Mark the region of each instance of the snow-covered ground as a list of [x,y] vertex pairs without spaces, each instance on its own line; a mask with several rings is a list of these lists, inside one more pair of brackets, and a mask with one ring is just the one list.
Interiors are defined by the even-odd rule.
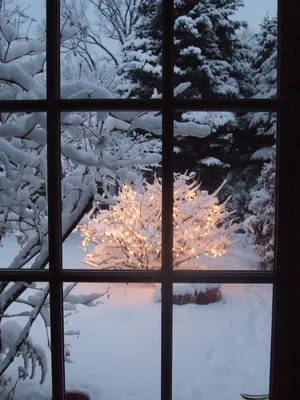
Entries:
[[[174,306],[174,342],[173,383],[174,400],[240,400],[240,392],[263,393],[268,392],[269,376],[272,300],[272,285],[240,285],[222,285],[223,303],[202,306],[193,304],[181,306]],[[82,283],[77,286],[74,292],[79,293],[101,292],[110,286],[110,296],[102,298],[103,303],[93,308],[81,306],[79,314],[72,316],[68,319],[67,329],[80,330],[80,337],[72,336],[68,341],[72,344],[71,353],[74,364],[66,364],[66,384],[68,389],[79,389],[89,392],[92,400],[158,400],[160,396],[160,304],[155,304],[151,299],[156,285],[148,284],[114,284]],[[218,266],[238,269],[256,267],[258,259],[251,246],[240,236],[239,247]],[[42,387],[38,385],[39,372],[35,381],[20,382],[15,400],[49,399],[51,387],[51,373]],[[70,268],[83,268],[80,260],[83,254],[79,247],[80,241],[78,235],[73,235],[64,243],[64,266]],[[31,334],[34,342],[46,346],[46,340],[42,322],[37,320]],[[16,247],[4,242],[5,246],[0,249],[1,260],[9,256]]]

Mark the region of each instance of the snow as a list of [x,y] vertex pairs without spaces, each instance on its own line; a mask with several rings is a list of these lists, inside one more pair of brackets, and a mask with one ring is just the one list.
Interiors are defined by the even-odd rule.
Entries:
[[[207,137],[210,133],[210,129],[208,125],[199,124],[194,122],[180,122],[174,121],[174,136],[192,136],[202,138]],[[149,112],[148,114],[136,117],[134,119],[132,124],[135,129],[146,129],[151,132],[157,135],[162,135],[162,117],[160,116],[151,115]]]
[[[268,392],[271,304],[271,287],[263,286],[260,291],[256,285],[223,285],[222,290],[225,302],[206,306],[187,305],[174,307],[174,400],[215,400],[221,391],[223,400],[240,400],[240,392]],[[87,313],[73,317],[72,326],[81,323],[81,334],[79,338],[73,337],[71,352],[75,363],[66,365],[66,388],[89,391],[92,400],[141,400],[155,400],[159,399],[160,381],[160,305],[152,303],[151,295],[153,291],[152,285],[114,284],[110,298],[103,304]],[[82,291],[96,290],[101,284],[82,284],[77,290]]]
[[251,157],[252,160],[261,160],[265,161],[269,160],[271,155],[272,147],[265,147],[260,149],[256,151],[255,151]]
[[224,164],[223,162],[218,159],[214,157],[207,157],[205,158],[200,160],[200,163],[208,166],[213,166],[217,165],[218,166],[223,166]]
[[10,321],[3,323],[1,326],[1,343],[3,348],[6,349],[11,347],[15,342],[22,329],[20,325],[15,321]]
[[235,124],[236,116],[231,112],[224,112],[216,111],[212,112],[202,111],[193,111],[189,112],[183,113],[182,117],[184,121],[192,121],[197,123],[206,125],[210,126],[213,133],[218,129],[229,124]]
[[[174,400],[215,400],[222,392],[222,400],[240,400],[240,392],[262,393],[268,392],[272,301],[272,286],[266,285],[225,284],[220,286],[224,302],[201,306],[192,304],[181,306],[174,306],[174,370],[173,381]],[[72,295],[83,296],[97,292],[104,292],[110,287],[109,296],[102,297],[103,304],[90,308],[78,306],[79,313],[69,318],[65,330],[69,334],[68,340],[73,363],[66,363],[66,388],[89,392],[92,400],[158,400],[160,395],[160,342],[161,304],[153,302],[153,294],[160,285],[152,284],[132,284],[80,283],[72,291]],[[211,260],[218,265],[231,269],[254,268],[258,257],[254,252],[247,236],[240,234],[236,236],[237,249],[223,260]],[[26,379],[18,384],[15,400],[33,399],[50,400],[51,390],[51,371],[49,370],[45,383],[39,387],[39,372],[33,380]],[[81,237],[76,233],[71,235],[63,245],[63,259],[65,268],[86,268],[80,261],[84,254],[80,248]],[[46,341],[44,328],[40,316],[33,325],[31,336],[34,343],[45,348]],[[20,304],[11,307],[20,312],[26,309]],[[13,320],[23,326],[25,318],[17,317]],[[6,238],[1,253],[6,247],[10,240]],[[177,284],[175,290],[181,290],[183,286]],[[12,366],[10,370],[17,373],[17,369]],[[51,358],[47,351],[48,364]],[[21,364],[18,359],[14,365]]]

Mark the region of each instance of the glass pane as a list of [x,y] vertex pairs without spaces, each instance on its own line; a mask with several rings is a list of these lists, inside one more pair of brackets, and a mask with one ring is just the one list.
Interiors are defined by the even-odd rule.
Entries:
[[241,393],[256,395],[269,393],[270,357],[272,306],[272,285],[265,285],[229,284],[224,285],[190,284],[176,284],[174,288],[173,353],[173,400],[196,400],[200,399],[213,400],[220,398],[224,400],[241,400]]
[[[129,400],[134,399],[157,400],[160,396],[160,366],[161,308],[159,303],[153,303],[153,294],[155,290],[155,284],[143,284],[80,283],[69,293],[69,304],[84,304],[77,306],[81,313],[70,317],[65,329],[66,348],[70,349],[67,361],[71,358],[75,362],[66,362],[66,391],[82,392],[89,395],[91,399],[96,398]],[[98,300],[103,303],[97,304]]]
[[174,59],[175,87],[181,83],[190,82],[191,87],[182,95],[186,98],[219,99],[258,98],[275,98],[277,93],[277,0],[260,1],[246,0],[242,2],[238,0],[212,1],[186,1],[174,1],[175,20],[174,25],[174,40],[175,50]]
[[63,235],[66,240],[63,247],[65,268],[81,268],[86,266],[101,269],[126,269],[143,270],[160,268],[161,262],[161,144],[162,126],[160,112],[137,112],[63,113],[62,118],[62,159],[63,175],[62,184],[63,206]]
[[13,113],[0,111],[0,247],[0,268],[7,268],[18,269],[25,268],[44,269],[47,264],[48,250],[47,221],[48,211],[46,191],[47,168],[46,139],[46,113]]
[[111,97],[124,98],[150,98],[157,95],[157,90],[161,94],[161,50],[162,46],[161,13],[161,1],[155,1],[118,0],[90,1],[61,0],[61,29],[63,33],[61,45],[61,59],[62,97],[67,98],[74,96],[77,90],[79,98],[107,98]]
[[[185,112],[177,115],[178,122],[175,122],[175,133],[178,127],[174,150],[174,267],[188,269],[248,269],[274,269],[275,202],[276,186],[276,151],[275,147],[276,127],[276,117],[275,113],[261,112],[254,113],[248,112],[239,113],[227,112]],[[182,121],[190,123],[190,134],[195,136],[186,137],[184,131],[180,134],[180,125]]]
[[45,65],[46,67],[45,18],[46,14],[45,7],[45,2],[42,0],[0,0],[0,27],[1,31],[0,42],[0,100],[37,100],[45,98]]
[[52,395],[51,378],[51,356],[50,349],[51,345],[50,332],[50,315],[49,288],[48,284],[39,282],[28,284],[20,282],[0,282],[0,294],[1,304],[0,327],[1,338],[0,345],[0,399],[26,400],[51,399]]

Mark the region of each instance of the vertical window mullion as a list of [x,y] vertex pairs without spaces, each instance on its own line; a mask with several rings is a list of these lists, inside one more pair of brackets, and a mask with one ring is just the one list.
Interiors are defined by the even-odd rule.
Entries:
[[53,399],[64,399],[64,354],[63,331],[63,310],[62,283],[60,277],[62,266],[62,241],[61,218],[61,160],[60,125],[60,111],[58,105],[58,101],[60,97],[60,0],[47,0],[46,7],[46,27],[47,43],[46,47],[47,63],[47,154],[48,176],[48,225],[50,285],[50,304],[51,326],[51,349],[52,371],[52,393]]
[[300,305],[299,288],[300,284],[299,261],[300,257],[299,246],[299,227],[300,223],[298,210],[300,204],[298,179],[299,175],[299,147],[295,145],[299,127],[300,103],[299,99],[300,93],[300,81],[299,77],[300,65],[299,45],[300,41],[299,25],[300,15],[300,10],[298,2],[293,0],[279,0],[279,96],[280,102],[278,142],[277,216],[276,243],[276,283],[274,289],[274,304],[271,363],[271,400],[278,400],[290,399],[299,397],[300,387],[299,371],[300,345],[299,313]]
[[173,266],[173,173],[172,165],[173,147],[173,120],[174,110],[173,85],[173,0],[163,0],[163,20],[162,53],[163,57],[162,80],[162,97],[163,101],[162,120],[163,129],[162,144],[162,287],[162,291],[161,354],[161,400],[172,400],[172,349],[173,309],[172,298],[173,284],[172,280]]

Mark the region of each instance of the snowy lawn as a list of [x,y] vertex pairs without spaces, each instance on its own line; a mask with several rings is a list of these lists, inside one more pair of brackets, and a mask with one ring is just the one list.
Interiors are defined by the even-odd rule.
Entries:
[[[268,392],[270,353],[272,291],[271,285],[222,285],[222,292],[225,302],[204,306],[192,304],[174,307],[174,372],[173,400],[240,400],[240,392],[263,393]],[[110,297],[102,297],[103,303],[94,308],[88,308],[81,306],[79,314],[70,317],[66,329],[80,330],[79,339],[75,336],[66,338],[72,345],[70,350],[74,364],[66,364],[66,384],[68,389],[81,389],[89,392],[92,400],[158,400],[160,396],[160,304],[153,303],[152,296],[156,285],[146,284],[104,284],[84,283],[77,286],[73,293],[88,293],[103,291],[110,285]],[[39,371],[34,381],[26,381],[20,384],[17,393],[16,400],[43,399],[49,398],[51,383],[51,373],[42,387],[38,385]],[[249,268],[256,265],[258,259],[250,245],[239,240],[240,248],[227,257],[226,268]],[[72,235],[63,246],[65,266],[69,268],[82,268],[80,261],[82,253],[78,246],[80,242],[78,235]],[[32,334],[33,341],[45,346],[46,340],[42,321],[36,321]],[[8,257],[8,247],[4,246],[0,251]],[[10,251],[15,247],[11,244]]]

